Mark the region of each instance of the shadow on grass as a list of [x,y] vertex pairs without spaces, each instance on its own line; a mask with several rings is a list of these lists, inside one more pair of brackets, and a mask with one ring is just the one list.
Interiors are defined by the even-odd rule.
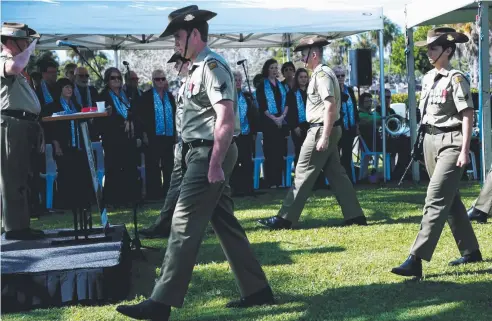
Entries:
[[[238,293],[234,288],[234,281],[231,275],[215,271],[197,271],[193,278],[186,305],[182,312],[176,310],[176,320],[186,320],[191,318],[195,320],[257,320],[270,316],[276,320],[322,321],[335,320],[374,320],[383,321],[404,320],[408,321],[431,320],[474,320],[484,321],[489,320],[492,312],[492,281],[486,281],[463,284],[449,282],[419,281],[404,281],[400,283],[345,286],[328,289],[319,294],[294,294],[282,292],[283,285],[297,281],[286,275],[275,275],[270,279],[274,281],[272,286],[277,302],[275,306],[228,310],[209,302],[222,302],[237,299]],[[309,288],[303,289],[301,284],[296,290],[297,293],[311,293]],[[491,269],[483,271],[474,273],[489,273]],[[181,313],[187,316],[181,319]]]

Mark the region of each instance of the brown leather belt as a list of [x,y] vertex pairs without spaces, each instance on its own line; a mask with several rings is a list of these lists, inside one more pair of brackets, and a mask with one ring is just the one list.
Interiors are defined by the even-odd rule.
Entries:
[[461,125],[452,127],[438,127],[426,124],[424,128],[426,134],[433,135],[434,135],[451,132],[456,131],[461,131],[462,127]]

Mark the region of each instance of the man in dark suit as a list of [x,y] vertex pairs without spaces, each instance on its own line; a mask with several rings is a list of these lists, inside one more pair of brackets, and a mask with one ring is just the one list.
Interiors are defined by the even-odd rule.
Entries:
[[153,84],[153,88],[143,94],[135,105],[136,109],[136,116],[139,120],[142,127],[144,143],[148,146],[145,159],[146,169],[147,199],[160,199],[164,198],[169,187],[170,178],[174,162],[174,157],[173,148],[175,141],[175,119],[176,107],[175,100],[171,93],[164,90],[169,87],[163,70],[155,70],[152,74]]

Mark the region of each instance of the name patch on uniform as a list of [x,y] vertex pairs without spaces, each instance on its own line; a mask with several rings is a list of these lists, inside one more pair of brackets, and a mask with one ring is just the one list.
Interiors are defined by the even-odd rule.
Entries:
[[217,62],[213,61],[209,62],[207,64],[210,70],[212,70],[216,68],[217,66]]

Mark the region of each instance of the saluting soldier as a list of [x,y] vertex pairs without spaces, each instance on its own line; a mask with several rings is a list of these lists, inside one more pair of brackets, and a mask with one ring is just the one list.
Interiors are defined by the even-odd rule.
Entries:
[[193,5],[178,10],[171,15],[172,19],[161,37],[174,35],[176,47],[183,57],[190,59],[193,64],[185,86],[182,122],[183,158],[184,176],[178,201],[173,217],[169,241],[160,276],[154,288],[151,298],[136,305],[128,306],[120,306],[116,309],[121,313],[137,319],[168,320],[171,306],[181,307],[190,281],[198,250],[208,223],[210,221],[234,273],[241,296],[241,300],[228,303],[228,307],[249,307],[255,305],[274,303],[273,295],[265,275],[254,255],[244,231],[233,214],[233,201],[225,190],[229,191],[229,179],[237,158],[237,148],[233,140],[233,133],[239,134],[240,128],[237,107],[237,98],[233,75],[224,58],[214,52],[207,46],[208,30],[208,21],[217,14],[206,10],[199,10],[197,6]]
[[40,103],[34,91],[29,84],[23,72],[35,47],[39,34],[25,24],[4,22],[1,29],[1,40],[2,48],[0,56],[1,98],[1,184],[3,225],[6,232],[4,236],[8,239],[20,239],[24,240],[42,238],[45,233],[30,228],[30,212],[28,204],[28,178],[31,170],[30,161],[36,152],[44,147],[42,141],[41,128],[37,121],[41,108]]
[[309,36],[301,39],[294,51],[302,51],[302,58],[309,69],[313,70],[307,91],[306,118],[310,125],[307,135],[302,146],[296,168],[294,182],[287,195],[280,210],[276,216],[258,221],[262,224],[273,229],[288,229],[297,222],[319,174],[322,169],[341,207],[345,221],[345,225],[368,225],[352,184],[340,162],[338,143],[342,134],[340,114],[341,102],[341,93],[335,73],[327,66],[322,63],[322,57],[323,47],[330,43],[325,38],[318,36]]
[[176,109],[175,122],[177,142],[174,148],[174,164],[172,174],[171,172],[170,185],[164,203],[159,216],[154,223],[149,228],[143,229],[140,232],[144,237],[149,238],[168,237],[170,233],[171,223],[172,218],[179,196],[180,189],[182,181],[182,151],[181,128],[181,121],[183,110],[185,84],[188,74],[189,60],[181,57],[179,52],[173,55],[169,60],[168,63],[175,63],[175,69],[182,78],[182,84],[178,92],[176,99]]
[[492,167],[488,174],[485,182],[478,197],[474,203],[472,207],[468,212],[469,219],[472,221],[476,221],[480,223],[487,223],[487,218],[492,212]]
[[462,264],[482,261],[478,242],[467,215],[467,211],[461,200],[458,186],[460,182],[464,168],[469,161],[469,153],[473,116],[473,105],[468,81],[461,71],[452,69],[450,61],[455,52],[457,43],[465,43],[469,40],[467,36],[447,27],[438,27],[429,31],[425,41],[416,42],[415,46],[427,46],[428,59],[434,68],[425,75],[422,82],[422,91],[419,105],[426,133],[423,144],[424,156],[426,168],[430,178],[423,213],[421,226],[408,258],[401,266],[392,269],[393,273],[404,276],[422,277],[422,260],[430,261],[446,221],[448,222],[462,257],[449,263],[453,266]]

